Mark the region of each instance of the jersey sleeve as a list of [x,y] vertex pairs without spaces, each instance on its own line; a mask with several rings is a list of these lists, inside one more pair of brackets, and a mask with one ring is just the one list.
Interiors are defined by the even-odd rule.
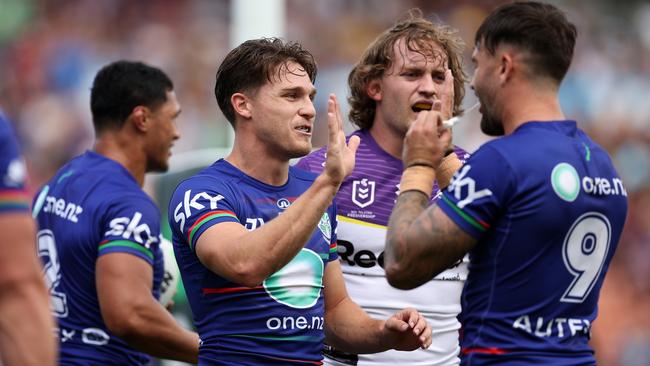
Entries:
[[505,158],[495,149],[490,146],[486,145],[473,154],[454,176],[449,186],[444,191],[438,204],[442,211],[460,227],[474,238],[479,239],[505,210],[509,199],[513,194],[516,187],[515,180],[515,174]]
[[330,217],[331,225],[331,237],[329,249],[329,261],[333,261],[338,260],[337,235],[338,224],[336,204],[334,202],[327,211],[326,211]]
[[139,257],[154,266],[154,253],[158,251],[160,240],[160,215],[158,209],[148,197],[141,195],[129,195],[108,206],[102,222],[102,230],[103,234],[101,242],[99,243],[98,256],[110,253],[128,253]]
[[214,225],[225,222],[232,222],[241,223],[237,215],[237,201],[231,189],[224,184],[188,180],[179,185],[174,193],[170,202],[168,219],[170,226],[176,237],[182,238],[182,245],[189,245],[194,252],[196,243],[201,234]]
[[29,198],[25,189],[26,175],[26,169],[24,161],[20,153],[17,141],[8,122],[0,112],[0,212],[27,211],[29,207]]

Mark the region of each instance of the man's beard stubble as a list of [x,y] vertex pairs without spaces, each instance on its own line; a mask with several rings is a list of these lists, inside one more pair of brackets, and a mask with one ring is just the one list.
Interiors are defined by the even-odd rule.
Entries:
[[502,121],[495,119],[487,113],[482,115],[481,121],[480,125],[482,132],[489,136],[503,136],[505,133]]
[[477,92],[478,98],[482,108],[481,119],[480,125],[482,132],[489,136],[503,136],[505,133],[502,121],[494,116],[494,114],[490,107],[490,106],[494,104],[488,103],[484,103],[484,99],[480,97]]

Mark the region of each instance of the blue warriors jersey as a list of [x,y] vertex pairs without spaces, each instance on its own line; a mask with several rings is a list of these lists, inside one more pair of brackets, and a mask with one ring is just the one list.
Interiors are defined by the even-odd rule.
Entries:
[[271,186],[248,176],[223,159],[180,184],[173,195],[169,209],[169,221],[172,228],[175,253],[196,326],[202,342],[199,352],[199,365],[320,365],[322,360],[324,307],[323,292],[323,272],[328,262],[336,259],[336,226],[334,206],[330,206],[321,219],[310,238],[301,250],[288,264],[255,287],[244,287],[218,275],[202,265],[196,254],[197,240],[209,227],[226,222],[238,223],[253,231],[281,214],[299,196],[310,187],[316,175],[291,167],[287,183],[281,186]]
[[38,253],[44,262],[46,282],[49,287],[53,312],[58,321],[60,344],[60,363],[66,365],[143,365],[149,363],[149,357],[132,349],[123,341],[111,333],[104,323],[101,313],[97,294],[95,270],[96,262],[100,256],[112,253],[127,253],[138,257],[154,268],[153,297],[158,297],[163,271],[162,253],[159,247],[160,213],[152,200],[145,194],[132,176],[122,165],[101,155],[89,151],[66,164],[40,191],[34,203],[34,214],[38,224]]
[[27,212],[29,205],[29,199],[25,189],[26,170],[24,162],[20,154],[17,142],[10,125],[0,110],[0,213],[11,212]]
[[522,125],[511,134],[483,145],[456,174],[441,200],[440,207],[459,227],[478,240],[470,254],[469,275],[463,292],[461,320],[464,328],[462,343],[463,365],[505,364],[582,365],[595,364],[592,350],[588,344],[592,323],[596,317],[599,292],[622,231],[627,211],[627,193],[606,152],[579,129],[574,121],[529,122]]

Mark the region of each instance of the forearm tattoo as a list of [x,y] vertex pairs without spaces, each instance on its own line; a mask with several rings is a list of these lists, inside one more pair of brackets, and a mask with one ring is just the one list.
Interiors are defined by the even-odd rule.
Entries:
[[386,259],[400,263],[402,261],[408,249],[406,239],[410,227],[414,221],[426,208],[429,202],[427,196],[418,191],[409,191],[400,193],[392,212],[388,223],[389,229],[387,234],[388,244],[385,253]]

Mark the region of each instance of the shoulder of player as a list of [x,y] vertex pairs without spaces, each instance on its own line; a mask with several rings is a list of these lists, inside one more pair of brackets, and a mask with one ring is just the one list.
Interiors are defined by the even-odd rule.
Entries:
[[326,147],[322,147],[313,151],[309,154],[301,158],[294,166],[298,168],[304,170],[312,171],[318,166],[326,160],[326,151],[327,151]]
[[181,180],[177,185],[176,190],[183,189],[201,189],[211,187],[217,187],[221,185],[227,185],[235,183],[241,179],[241,175],[218,166],[214,164],[203,169],[197,173]]
[[216,167],[212,165],[195,174],[180,181],[175,188],[171,197],[170,203],[170,207],[175,204],[182,201],[188,191],[192,197],[201,192],[225,194],[231,193],[235,194],[240,189],[241,185],[242,176],[233,172]]
[[518,161],[523,159],[522,156],[523,152],[527,150],[526,148],[518,148],[512,145],[512,141],[502,137],[487,142],[482,145],[467,159],[466,164],[472,165],[476,163],[490,167],[495,167],[497,164],[502,166],[505,165],[511,168]]
[[318,175],[318,173],[310,171],[298,166],[291,166],[289,171],[292,176],[298,180],[310,182],[310,183],[314,181]]
[[[299,159],[297,163],[294,166],[304,170],[313,171],[319,172],[322,168],[321,164],[326,160],[327,145],[314,150],[307,155]],[[362,134],[358,130],[346,136],[346,141],[348,141],[352,136],[356,135],[361,137]],[[362,138],[361,143],[363,146],[364,141]]]
[[103,192],[99,192],[104,206],[112,206],[117,205],[126,207],[131,206],[137,209],[142,209],[150,212],[159,214],[160,210],[154,200],[143,190],[138,187],[137,188],[129,187],[124,187],[124,189],[114,189],[118,187],[110,187],[112,188]]

